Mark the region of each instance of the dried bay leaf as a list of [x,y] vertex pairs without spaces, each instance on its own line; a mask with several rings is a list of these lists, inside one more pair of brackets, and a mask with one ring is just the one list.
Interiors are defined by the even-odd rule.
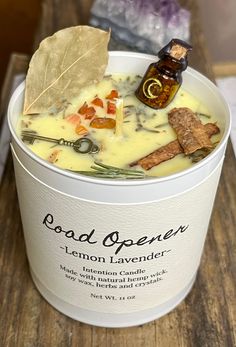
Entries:
[[55,104],[61,100],[66,100],[68,101],[77,96],[82,88],[88,85],[99,82],[103,77],[108,61],[108,54],[107,47],[111,33],[99,29],[87,26],[77,26],[64,29],[57,32],[52,36],[47,38],[42,41],[38,49],[34,54],[31,59],[26,79],[25,97],[23,114],[34,114],[47,112]]

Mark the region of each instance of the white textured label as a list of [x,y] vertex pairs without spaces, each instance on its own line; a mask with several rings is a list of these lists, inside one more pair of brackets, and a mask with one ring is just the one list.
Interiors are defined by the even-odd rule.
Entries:
[[142,204],[125,205],[107,204],[84,201],[63,194],[49,188],[34,178],[15,159],[15,168],[19,199],[28,256],[31,268],[41,283],[57,296],[66,302],[82,308],[100,312],[115,313],[130,313],[154,307],[164,303],[180,293],[190,282],[198,269],[221,168],[221,164],[204,182],[189,191],[162,201]]

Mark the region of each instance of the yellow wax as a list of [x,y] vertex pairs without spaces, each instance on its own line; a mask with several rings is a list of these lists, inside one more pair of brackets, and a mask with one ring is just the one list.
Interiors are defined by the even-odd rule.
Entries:
[[[176,134],[168,123],[167,113],[174,107],[188,107],[194,111],[209,115],[208,110],[195,97],[191,95],[181,87],[175,98],[169,106],[161,110],[155,110],[144,105],[135,97],[134,92],[140,82],[140,76],[121,74],[116,74],[106,77],[96,85],[90,86],[80,92],[77,99],[67,101],[71,102],[66,109],[53,114],[27,115],[21,115],[18,124],[18,129],[19,137],[22,130],[30,130],[35,131],[40,135],[59,139],[63,138],[67,140],[74,141],[83,136],[77,134],[75,130],[76,126],[68,121],[67,116],[77,113],[86,100],[88,105],[95,108],[97,117],[107,117],[116,119],[116,114],[107,114],[107,101],[106,96],[114,89],[118,91],[119,96],[122,100],[124,109],[122,129],[117,137],[116,129],[96,129],[90,127],[90,119],[85,120],[84,116],[80,114],[81,124],[88,129],[87,137],[91,139],[100,147],[100,151],[96,154],[80,154],[76,152],[70,147],[57,145],[44,141],[37,140],[32,144],[27,144],[30,149],[37,155],[47,161],[54,150],[59,150],[53,164],[61,168],[78,171],[85,170],[89,170],[94,161],[99,161],[105,164],[124,168],[128,168],[130,163],[150,153],[160,147],[176,139]],[[181,154],[172,159],[162,163],[147,171],[146,174],[152,176],[165,176],[180,171],[189,167],[193,164],[191,159]],[[97,96],[103,100],[104,108],[96,106],[90,103]],[[213,123],[217,121],[212,114],[210,119],[204,116],[200,117],[203,124],[210,122]],[[213,142],[219,140],[219,135],[212,137]],[[154,130],[160,132],[152,132],[145,129]]]

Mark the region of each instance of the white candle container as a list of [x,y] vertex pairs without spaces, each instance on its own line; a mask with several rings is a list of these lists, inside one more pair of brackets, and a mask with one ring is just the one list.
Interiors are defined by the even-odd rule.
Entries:
[[[109,327],[123,327],[137,325],[159,318],[177,306],[189,292],[193,285],[200,262],[221,170],[230,129],[230,113],[226,103],[216,86],[204,76],[189,67],[183,74],[183,87],[207,106],[211,114],[215,114],[219,120],[218,124],[222,133],[222,139],[216,149],[207,157],[187,170],[165,177],[140,180],[112,180],[87,177],[62,170],[41,159],[28,149],[17,135],[15,130],[18,117],[22,109],[24,94],[24,83],[19,86],[12,96],[9,106],[8,115],[9,125],[12,136],[12,149],[19,202],[29,265],[33,280],[40,293],[53,307],[76,320],[98,326]],[[156,57],[139,53],[123,52],[110,52],[107,73],[118,72],[143,74],[150,63],[156,61]]]

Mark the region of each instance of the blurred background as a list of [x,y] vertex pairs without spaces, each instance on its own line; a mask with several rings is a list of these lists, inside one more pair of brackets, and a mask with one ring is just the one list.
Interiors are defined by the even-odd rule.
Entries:
[[7,64],[9,60],[11,52],[26,53],[30,54],[32,46],[34,34],[37,26],[40,15],[41,7],[41,0],[0,0],[0,70],[0,89],[6,72]]
[[236,75],[236,51],[235,47],[236,41],[236,28],[235,24],[236,16],[236,0],[195,0],[198,4],[199,8],[201,24],[214,66],[213,66],[216,76],[232,75]]
[[[236,74],[236,48],[235,50],[236,36],[235,22],[236,14],[236,0],[195,0],[199,6],[200,18],[204,34],[214,66],[215,75],[229,75]],[[42,0],[0,0],[0,42],[1,46],[0,53],[0,86],[2,85],[10,55],[12,52],[31,54],[35,34],[40,16]],[[65,0],[57,0],[60,1],[67,1]],[[89,0],[90,4],[93,1]]]

